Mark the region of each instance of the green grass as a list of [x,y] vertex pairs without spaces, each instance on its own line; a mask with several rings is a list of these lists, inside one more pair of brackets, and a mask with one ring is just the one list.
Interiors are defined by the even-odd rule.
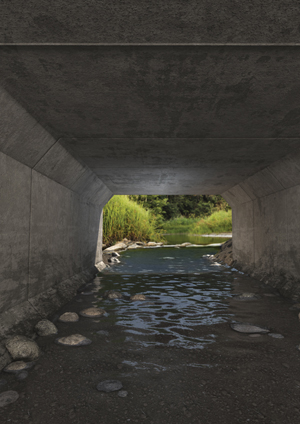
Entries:
[[201,219],[197,218],[185,218],[183,217],[174,219],[166,222],[163,228],[163,232],[171,234],[174,233],[204,234],[231,232],[232,230],[232,214],[231,210],[228,211],[220,210],[207,217]]
[[105,206],[103,210],[103,244],[110,245],[125,238],[138,241],[160,241],[162,237],[156,227],[156,219],[151,213],[135,202],[131,200],[126,196],[115,195]]
[[177,233],[191,233],[191,231],[194,226],[199,220],[199,218],[192,218],[178,217],[180,218],[175,218],[165,222],[163,225],[163,232],[168,234]]

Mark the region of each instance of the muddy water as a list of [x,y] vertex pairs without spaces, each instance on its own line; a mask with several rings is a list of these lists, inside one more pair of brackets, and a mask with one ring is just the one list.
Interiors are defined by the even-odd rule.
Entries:
[[[194,326],[217,324],[228,321],[232,315],[228,309],[228,299],[232,296],[231,291],[232,283],[235,277],[235,273],[214,264],[202,255],[214,253],[218,250],[211,248],[180,248],[156,248],[154,249],[141,249],[123,252],[120,257],[121,263],[101,273],[101,288],[97,294],[100,299],[97,305],[105,309],[110,316],[106,320],[111,320],[113,315],[116,325],[123,327],[127,340],[133,341],[144,347],[152,345],[163,345],[187,348],[201,348],[206,344],[214,342],[216,337],[213,333],[202,337],[193,336]],[[118,300],[102,300],[106,290],[114,290],[123,294],[124,299]],[[130,296],[143,293],[146,297],[146,301],[130,302]]]

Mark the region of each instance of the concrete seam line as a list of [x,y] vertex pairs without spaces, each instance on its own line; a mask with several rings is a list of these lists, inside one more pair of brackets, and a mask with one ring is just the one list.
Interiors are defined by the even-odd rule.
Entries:
[[[32,169],[35,170],[36,167],[43,159],[55,145],[59,142],[60,138],[59,137],[56,141],[54,138],[54,143],[50,146],[40,159],[36,162]],[[40,172],[41,173],[40,171],[36,171],[36,172]]]
[[31,231],[32,211],[32,190],[33,172],[31,168],[30,173],[30,187],[29,206],[29,228],[28,247],[28,269],[27,288],[26,297],[28,302],[29,296],[30,274],[30,269],[31,249]]
[[34,46],[58,46],[56,47],[63,46],[93,46],[114,47],[131,46],[160,47],[158,46],[167,47],[179,47],[196,46],[221,47],[226,46],[259,47],[300,47],[300,43],[253,43],[233,42],[223,43],[219,42],[213,43],[206,42],[200,43],[201,42],[189,43],[148,43],[144,42],[140,43],[109,43],[109,42],[81,43],[48,42],[42,43],[19,43],[0,43],[0,46],[11,47]]

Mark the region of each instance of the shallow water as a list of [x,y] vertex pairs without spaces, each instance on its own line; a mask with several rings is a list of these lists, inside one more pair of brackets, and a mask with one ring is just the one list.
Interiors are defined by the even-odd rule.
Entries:
[[193,244],[197,244],[206,245],[214,243],[223,243],[231,238],[219,237],[202,237],[201,235],[181,234],[165,234],[167,235],[163,235],[164,239],[166,240],[167,244],[180,244],[186,242],[192,243]]
[[[171,248],[126,250],[120,256],[121,263],[101,272],[101,288],[98,294],[100,299],[106,290],[112,290],[123,293],[124,298],[120,300],[99,299],[98,306],[103,307],[108,313],[108,317],[103,319],[122,327],[127,335],[127,341],[134,341],[142,346],[159,345],[164,345],[189,348],[202,348],[205,344],[215,342],[215,335],[206,331],[202,337],[198,327],[212,325],[228,321],[232,314],[229,313],[227,300],[231,297],[231,287],[235,273],[222,266],[218,266],[203,255],[217,253],[217,248],[185,248],[179,249]],[[131,301],[130,296],[140,293],[146,295],[146,301]]]

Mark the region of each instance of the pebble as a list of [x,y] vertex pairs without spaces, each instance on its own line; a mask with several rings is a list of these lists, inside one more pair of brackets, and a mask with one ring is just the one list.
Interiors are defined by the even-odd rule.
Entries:
[[268,333],[268,336],[279,339],[283,339],[284,337],[284,336],[278,333]]
[[6,347],[13,359],[17,360],[22,359],[34,360],[39,357],[40,351],[38,345],[32,340],[24,336],[15,336],[8,339],[5,343]]
[[233,330],[242,333],[260,333],[265,334],[270,332],[267,328],[254,325],[245,323],[231,323],[230,325]]
[[91,344],[92,342],[91,340],[79,334],[75,334],[73,335],[56,339],[56,343],[67,346],[75,346],[73,347],[79,346],[83,346]]
[[56,326],[50,321],[46,319],[39,321],[35,327],[36,330],[38,335],[41,336],[47,336],[55,334],[59,333],[58,332],[58,330]]
[[84,310],[80,312],[80,315],[84,317],[88,317],[93,318],[101,316],[105,314],[107,312],[104,310],[99,308],[93,307]]
[[123,390],[122,390],[118,392],[118,396],[123,398],[126,397],[127,397],[128,393],[127,391]]
[[18,373],[22,371],[24,371],[33,367],[34,363],[35,362],[27,362],[27,363],[23,361],[15,361],[17,362],[13,362],[6,366],[3,371],[9,373]]
[[16,374],[16,379],[20,381],[21,381],[27,378],[29,374],[27,371],[22,371]]
[[73,312],[66,312],[59,317],[59,321],[64,322],[77,322],[79,321],[79,317],[77,313]]
[[19,398],[19,394],[15,391],[7,391],[0,394],[0,408],[10,404],[14,402]]
[[256,299],[257,297],[258,296],[254,293],[249,292],[245,292],[235,297],[238,299],[243,300]]
[[84,310],[79,312],[80,315],[84,317],[91,318],[95,318],[100,317],[107,313],[103,310],[105,309],[95,308],[87,308],[89,309],[84,309]]
[[137,294],[135,295],[130,297],[131,300],[134,301],[144,301],[146,300],[146,296],[142,294]]
[[109,299],[119,299],[123,298],[123,295],[121,293],[113,291],[110,291],[106,293],[105,296]]
[[97,386],[97,390],[99,391],[103,391],[107,393],[115,391],[119,391],[123,386],[121,382],[117,380],[107,380],[100,382]]
[[109,336],[109,332],[104,330],[100,330],[96,332],[98,335],[108,337]]

